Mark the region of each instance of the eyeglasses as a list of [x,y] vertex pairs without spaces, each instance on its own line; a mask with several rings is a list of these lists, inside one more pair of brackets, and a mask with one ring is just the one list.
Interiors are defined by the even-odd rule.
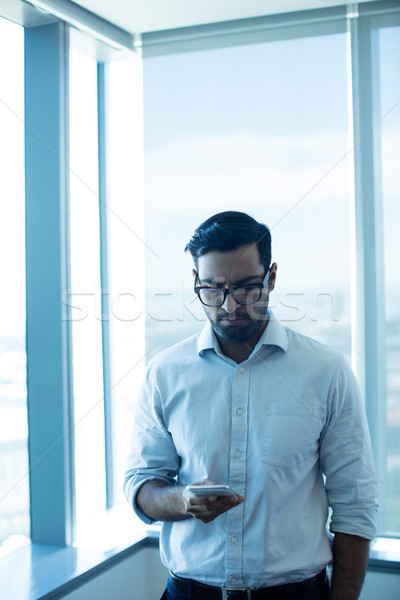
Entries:
[[[250,305],[259,301],[262,295],[262,290],[268,282],[269,274],[269,269],[268,269],[262,283],[253,283],[233,288],[214,288],[206,286],[195,286],[194,291],[204,305],[211,307],[219,307],[223,305],[229,293],[239,305]],[[195,285],[198,280],[198,276],[196,273]]]

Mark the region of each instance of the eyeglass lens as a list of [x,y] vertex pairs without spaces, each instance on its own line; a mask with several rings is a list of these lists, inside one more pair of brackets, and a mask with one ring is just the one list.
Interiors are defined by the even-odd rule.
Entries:
[[[252,304],[258,302],[261,296],[261,289],[257,286],[245,286],[247,287],[236,288],[229,291],[237,303],[241,304]],[[204,288],[200,290],[200,300],[205,304],[211,306],[220,306],[224,303],[225,295],[225,290],[221,290],[210,288]]]

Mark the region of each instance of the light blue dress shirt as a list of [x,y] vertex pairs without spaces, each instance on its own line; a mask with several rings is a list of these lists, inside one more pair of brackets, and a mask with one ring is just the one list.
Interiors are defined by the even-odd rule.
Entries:
[[145,523],[152,523],[137,507],[135,500],[138,489],[147,480],[160,479],[172,484],[185,485],[207,478],[229,486],[237,493],[245,496],[245,502],[206,524],[194,518],[162,525],[160,543],[162,562],[177,575],[217,586],[236,587],[262,587],[307,579],[322,570],[333,558],[326,528],[329,505],[332,509],[331,531],[348,533],[372,539],[376,532],[377,484],[368,429],[357,382],[342,356],[319,343],[282,326],[272,314],[269,322],[252,354],[245,362],[238,364],[222,354],[211,326],[156,356],[149,365],[137,406],[125,484],[125,496]]

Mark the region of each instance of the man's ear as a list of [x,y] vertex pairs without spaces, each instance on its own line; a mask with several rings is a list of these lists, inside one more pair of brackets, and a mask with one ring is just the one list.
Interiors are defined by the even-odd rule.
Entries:
[[197,272],[193,267],[192,272],[192,274],[194,278],[196,277],[197,273]]
[[277,274],[277,269],[278,267],[276,262],[275,262],[271,264],[269,271],[269,291],[273,290],[275,286]]

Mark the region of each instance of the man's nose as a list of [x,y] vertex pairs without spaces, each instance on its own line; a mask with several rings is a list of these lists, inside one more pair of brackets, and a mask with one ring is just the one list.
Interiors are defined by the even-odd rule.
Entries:
[[229,314],[234,312],[239,305],[230,293],[228,293],[222,306],[223,309]]

